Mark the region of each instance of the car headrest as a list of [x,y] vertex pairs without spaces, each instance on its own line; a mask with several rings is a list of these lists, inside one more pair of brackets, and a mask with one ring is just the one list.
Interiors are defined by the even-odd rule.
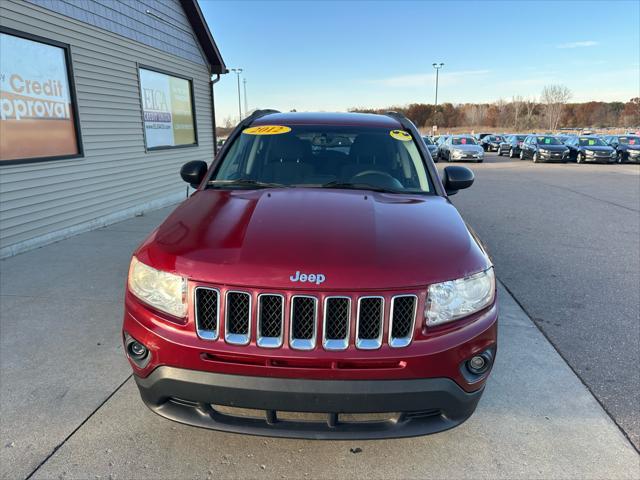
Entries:
[[310,150],[310,145],[305,144],[302,140],[293,135],[284,134],[275,136],[274,141],[271,148],[274,153],[271,157],[271,162],[299,162],[304,161],[307,157],[307,150]]
[[356,138],[350,149],[350,156],[352,160],[357,163],[374,163],[389,162],[392,158],[390,144],[391,137],[387,138],[379,134],[359,134]]

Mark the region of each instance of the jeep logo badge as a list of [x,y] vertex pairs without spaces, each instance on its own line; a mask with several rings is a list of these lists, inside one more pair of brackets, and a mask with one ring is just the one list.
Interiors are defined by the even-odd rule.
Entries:
[[314,283],[318,285],[322,284],[326,278],[324,274],[317,273],[315,274],[312,273],[310,274],[301,273],[300,271],[296,271],[294,275],[290,276],[290,280],[293,282],[300,282],[304,283],[308,282],[310,283]]

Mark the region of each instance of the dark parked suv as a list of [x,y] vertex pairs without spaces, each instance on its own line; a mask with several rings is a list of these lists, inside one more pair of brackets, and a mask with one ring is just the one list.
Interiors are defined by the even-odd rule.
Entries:
[[636,163],[640,162],[640,137],[633,135],[612,135],[604,137],[604,141],[609,145],[616,150],[616,158],[619,163],[632,162]]
[[379,438],[422,435],[452,428],[473,414],[496,356],[498,311],[494,270],[487,252],[448,198],[473,183],[473,173],[463,166],[449,166],[439,175],[415,126],[403,116],[344,113],[281,113],[272,111],[258,111],[238,125],[210,166],[197,160],[182,166],[181,177],[196,189],[133,253],[126,290],[123,332],[124,349],[145,405],[163,417],[199,427],[253,434],[321,439]]
[[570,150],[570,158],[578,163],[589,162],[611,163],[617,161],[617,157],[616,150],[612,147],[606,144],[600,137],[594,136],[581,136],[568,139],[565,144]]
[[504,140],[504,141],[500,143],[498,151],[498,155],[501,156],[508,153],[509,158],[514,158],[520,155],[520,151],[523,143],[527,135],[514,134],[516,135],[507,135]]
[[561,143],[555,136],[545,135],[528,135],[525,139],[521,147],[520,158],[522,160],[531,158],[534,163],[543,162],[566,162],[569,157],[569,151],[568,147]]

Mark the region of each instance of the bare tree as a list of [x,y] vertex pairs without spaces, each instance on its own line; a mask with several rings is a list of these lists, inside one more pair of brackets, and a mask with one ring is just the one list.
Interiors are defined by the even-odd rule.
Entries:
[[518,130],[520,125],[520,114],[523,109],[524,105],[524,100],[521,95],[517,95],[512,97],[512,104],[514,119],[513,126],[514,124],[514,129]]
[[535,97],[526,99],[523,103],[525,112],[525,127],[530,129],[533,125],[533,118],[537,104]]
[[495,106],[497,115],[497,124],[500,126],[506,126],[508,123],[509,109],[509,105],[504,99],[500,98],[495,102]]
[[467,119],[468,123],[473,126],[479,126],[483,125],[483,122],[485,118],[487,109],[486,105],[481,104],[477,105],[473,104],[465,112]]
[[565,85],[548,85],[543,88],[541,96],[541,101],[544,106],[545,116],[549,130],[556,130],[560,120],[564,106],[572,96],[571,91]]

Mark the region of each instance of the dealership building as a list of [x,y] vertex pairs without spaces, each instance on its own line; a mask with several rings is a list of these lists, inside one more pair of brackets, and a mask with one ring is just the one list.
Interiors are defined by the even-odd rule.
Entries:
[[227,70],[196,0],[0,0],[0,257],[5,257],[130,217],[145,211],[176,203],[185,197],[186,188],[179,178],[179,168],[185,162],[195,160],[211,161],[214,155],[215,135],[213,84]]

